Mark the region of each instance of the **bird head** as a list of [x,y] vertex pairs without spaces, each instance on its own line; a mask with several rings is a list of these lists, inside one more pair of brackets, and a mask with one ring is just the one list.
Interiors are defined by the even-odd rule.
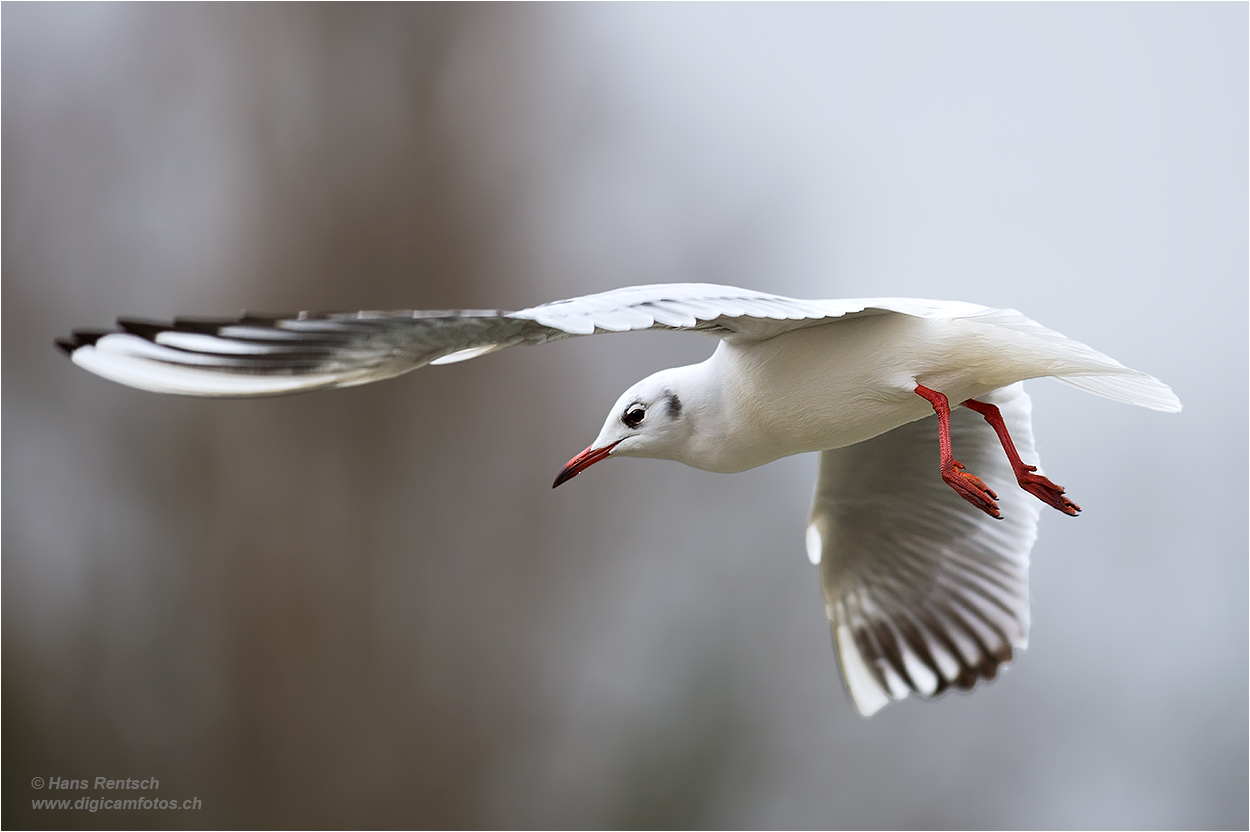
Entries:
[[611,410],[597,439],[587,448],[568,462],[554,481],[553,488],[567,481],[589,466],[610,456],[628,456],[669,459],[680,459],[691,434],[689,411],[683,397],[681,368],[659,372],[635,384],[621,396]]

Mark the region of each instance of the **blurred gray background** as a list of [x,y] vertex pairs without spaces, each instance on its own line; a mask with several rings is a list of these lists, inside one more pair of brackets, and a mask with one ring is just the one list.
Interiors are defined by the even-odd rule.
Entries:
[[[3,9],[3,734],[4,826],[901,827],[1241,827],[1247,822],[1247,4],[330,6],[5,5]],[[1047,511],[1033,555],[1033,640],[1007,675],[972,695],[901,703],[863,721],[841,691],[817,578],[802,545],[817,459],[797,456],[731,477],[655,461],[617,460],[552,493],[553,474],[593,438],[617,393],[649,372],[708,356],[714,342],[696,335],[607,336],[508,352],[363,388],[241,403],[180,399],[129,390],[81,372],[52,347],[54,336],[137,316],[366,308],[513,308],[638,282],[719,281],[802,297],[919,296],[1010,306],[1172,384],[1186,407],[1174,416],[1118,405],[1045,381],[1034,382],[1035,430],[1047,470],[1086,510],[1078,520]],[[199,813],[31,813],[31,777],[159,777],[161,798],[200,797]]]

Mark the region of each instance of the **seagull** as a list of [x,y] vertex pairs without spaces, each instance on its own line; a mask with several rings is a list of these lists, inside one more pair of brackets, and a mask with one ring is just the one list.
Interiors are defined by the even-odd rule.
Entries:
[[700,332],[720,339],[714,353],[702,363],[662,370],[633,385],[614,403],[596,440],[563,467],[552,486],[559,486],[604,459],[623,456],[669,459],[711,472],[740,472],[795,453],[820,452],[819,474],[806,539],[808,557],[819,569],[837,659],[849,697],[865,717],[913,693],[928,699],[993,678],[1028,643],[1028,564],[1043,503],[1073,517],[1081,508],[1041,472],[1031,430],[1031,404],[1021,382],[1046,376],[1105,398],[1167,412],[1179,412],[1182,404],[1167,385],[1009,309],[919,299],[803,300],[710,283],[629,286],[512,312],[491,310],[353,312],[242,316],[236,319],[176,318],[171,324],[121,317],[116,331],[79,330],[57,343],[77,365],[102,377],[148,391],[206,397],[254,397],[357,385],[390,378],[426,365],[452,364],[516,345],[535,345],[591,334],[659,329]]

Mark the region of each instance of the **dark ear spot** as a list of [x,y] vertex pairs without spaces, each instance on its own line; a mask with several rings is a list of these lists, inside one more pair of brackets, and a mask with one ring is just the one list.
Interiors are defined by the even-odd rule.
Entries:
[[670,417],[674,419],[680,417],[682,410],[682,405],[680,400],[675,393],[669,393],[667,397],[668,412]]

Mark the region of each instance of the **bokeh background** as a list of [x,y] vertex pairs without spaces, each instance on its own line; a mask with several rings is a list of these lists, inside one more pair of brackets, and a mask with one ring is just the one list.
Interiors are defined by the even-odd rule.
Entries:
[[[6,827],[1246,827],[1247,823],[1247,334],[1247,4],[421,5],[5,5],[3,9],[3,822]],[[817,459],[796,456],[732,477],[651,461],[617,460],[551,492],[555,471],[593,438],[617,393],[654,369],[703,359],[714,343],[697,335],[606,336],[508,352],[363,388],[240,403],[162,397],[115,386],[73,367],[52,345],[70,330],[134,316],[364,308],[514,308],[637,282],[717,281],[802,297],[924,296],[1010,306],[1172,384],[1186,405],[1180,416],[1129,408],[1045,381],[1032,382],[1038,443],[1048,470],[1086,510],[1076,521],[1048,511],[1034,552],[1032,644],[1006,675],[972,695],[901,703],[861,720],[841,690],[817,580],[802,543]],[[159,777],[161,798],[201,798],[198,813],[31,812],[31,777]]]

